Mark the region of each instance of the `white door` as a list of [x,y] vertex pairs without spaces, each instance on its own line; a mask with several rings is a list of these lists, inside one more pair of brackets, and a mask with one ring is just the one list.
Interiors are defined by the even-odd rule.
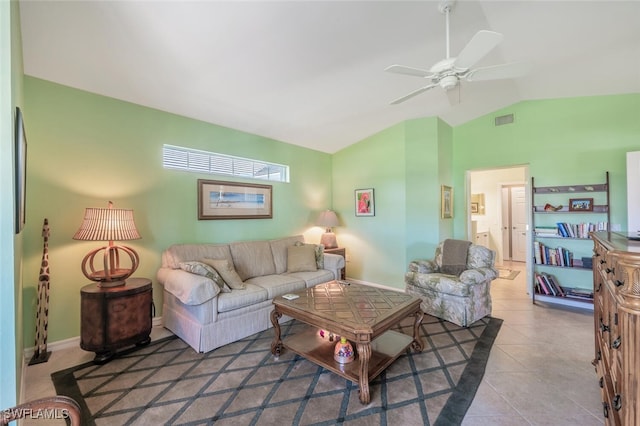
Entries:
[[526,246],[527,242],[526,237],[527,222],[526,205],[526,195],[524,186],[511,187],[510,193],[511,227],[511,236],[512,260],[515,261],[526,262]]
[[502,233],[502,260],[512,260],[511,256],[511,229],[510,206],[510,188],[504,185],[501,190],[502,199],[501,208],[502,225],[501,229]]

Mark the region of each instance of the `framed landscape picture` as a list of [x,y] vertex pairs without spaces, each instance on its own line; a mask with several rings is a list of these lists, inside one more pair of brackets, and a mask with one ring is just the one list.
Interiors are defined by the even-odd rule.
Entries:
[[368,189],[359,189],[355,190],[355,216],[374,216],[375,212],[374,189],[370,188]]
[[272,218],[272,185],[266,185],[230,182],[198,179],[198,220],[230,219],[263,219]]
[[453,188],[449,186],[443,185],[441,187],[441,218],[446,219],[453,218]]

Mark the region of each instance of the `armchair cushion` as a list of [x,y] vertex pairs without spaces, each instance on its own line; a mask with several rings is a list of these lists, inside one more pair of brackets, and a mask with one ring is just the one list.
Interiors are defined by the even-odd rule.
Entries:
[[446,274],[459,276],[464,271],[467,269],[467,261],[468,249],[471,244],[469,241],[461,240],[446,239],[443,243],[443,247],[442,252],[443,252],[441,268],[441,272]]

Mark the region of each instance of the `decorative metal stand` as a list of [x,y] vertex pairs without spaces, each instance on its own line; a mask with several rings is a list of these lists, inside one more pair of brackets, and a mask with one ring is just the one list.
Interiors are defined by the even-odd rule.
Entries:
[[48,309],[49,301],[50,283],[48,253],[48,245],[49,231],[48,220],[45,217],[42,232],[44,242],[43,253],[40,270],[38,288],[38,298],[36,318],[36,326],[35,351],[28,365],[32,365],[47,362],[50,356],[51,352],[47,350]]

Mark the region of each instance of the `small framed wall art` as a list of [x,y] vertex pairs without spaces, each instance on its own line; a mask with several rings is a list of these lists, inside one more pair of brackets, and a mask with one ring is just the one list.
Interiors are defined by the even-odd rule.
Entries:
[[368,189],[355,189],[355,216],[375,216],[375,210],[374,191],[373,187]]
[[593,198],[575,198],[569,200],[569,211],[579,212],[582,211],[593,211]]
[[445,185],[441,185],[441,218],[446,219],[453,218],[453,188]]
[[198,220],[232,219],[263,219],[272,218],[272,185],[266,185],[207,180],[198,179]]

